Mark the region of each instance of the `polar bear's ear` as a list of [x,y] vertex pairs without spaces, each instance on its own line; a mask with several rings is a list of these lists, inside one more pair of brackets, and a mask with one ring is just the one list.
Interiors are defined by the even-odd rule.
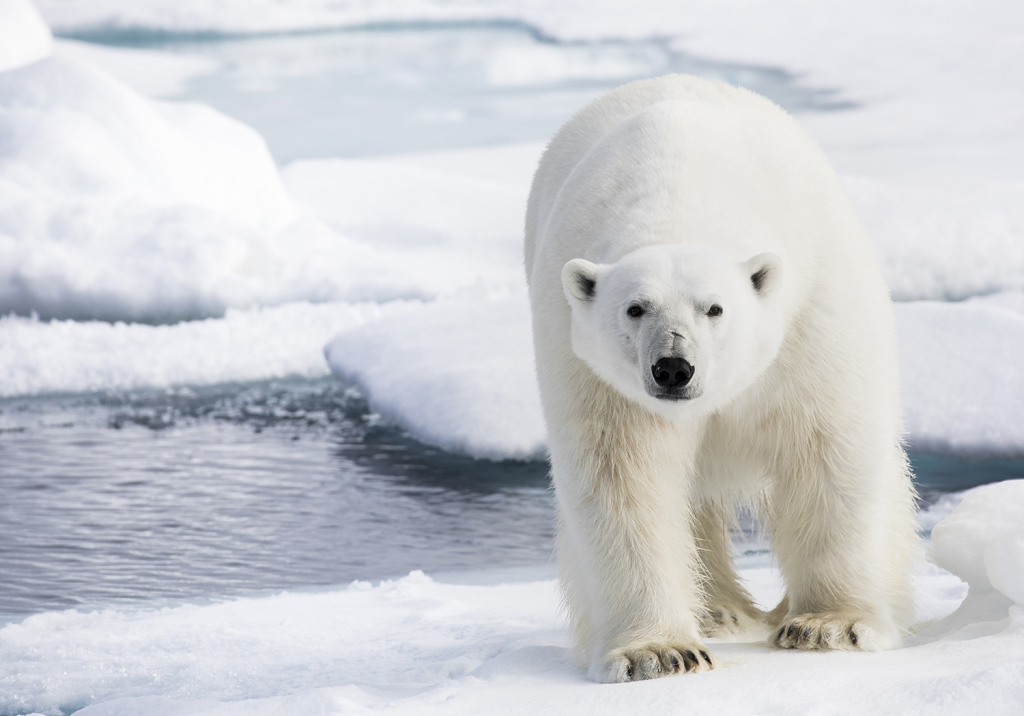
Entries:
[[744,262],[743,266],[746,273],[750,278],[751,283],[755,291],[762,296],[768,294],[782,283],[782,263],[780,258],[774,253],[767,252],[756,255]]
[[563,289],[568,300],[572,303],[587,303],[591,301],[596,293],[598,277],[603,273],[603,267],[583,259],[572,259],[564,265],[561,275]]

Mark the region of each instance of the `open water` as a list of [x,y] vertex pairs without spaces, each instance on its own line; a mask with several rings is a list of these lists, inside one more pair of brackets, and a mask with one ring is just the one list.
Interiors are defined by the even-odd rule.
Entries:
[[[5,399],[0,406],[0,619],[60,608],[136,604],[334,585],[354,580],[400,576],[415,568],[436,573],[515,568],[549,562],[554,525],[546,462],[474,460],[422,445],[371,412],[358,392],[330,378],[227,385],[171,391],[145,391]],[[925,500],[993,480],[1024,477],[1024,460],[972,461],[919,453],[913,456]]]

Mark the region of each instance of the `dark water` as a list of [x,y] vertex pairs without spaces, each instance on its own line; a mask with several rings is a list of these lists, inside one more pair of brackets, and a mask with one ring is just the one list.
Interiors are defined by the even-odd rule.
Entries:
[[697,74],[753,89],[792,111],[841,109],[852,106],[834,90],[804,85],[795,74],[778,68],[713,61],[687,54],[666,38],[561,42],[519,22],[385,24],[344,30],[252,36],[197,35],[108,30],[79,34],[77,38],[114,45],[142,47],[205,57],[214,61],[217,68],[194,78],[175,98],[203,102],[247,123],[262,134],[279,164],[299,158],[338,156],[352,157],[548,139],[572,114],[596,96],[629,81],[674,72]]
[[[431,573],[537,565],[549,561],[554,520],[544,462],[473,460],[422,445],[371,413],[358,393],[330,379],[218,386],[176,391],[152,391],[0,400],[0,614],[8,617],[55,609],[250,593],[397,576],[419,568]],[[916,453],[914,460],[922,493],[927,500],[985,482],[1024,476],[1024,461],[976,461]]]
[[395,427],[379,424],[358,396],[330,380],[217,387],[172,393],[156,392],[0,401],[0,604],[0,615],[26,614],[42,610],[144,600],[232,594],[396,576],[417,568],[432,572],[541,564],[549,559],[553,528],[545,463],[479,461],[445,453],[414,442]]

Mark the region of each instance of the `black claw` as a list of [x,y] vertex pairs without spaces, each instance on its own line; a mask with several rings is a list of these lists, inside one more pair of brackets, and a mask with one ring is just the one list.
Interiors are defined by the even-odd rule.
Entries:
[[813,626],[807,625],[803,629],[800,635],[800,641],[805,642],[809,642],[814,631]]
[[786,638],[793,638],[796,631],[796,624],[791,624],[788,628],[786,632]]
[[679,661],[676,655],[672,654],[669,658],[674,671],[678,672],[680,665]]
[[712,662],[711,658],[707,652],[702,650],[699,653],[704,659],[708,666],[710,667],[712,666]]
[[854,646],[858,646],[858,639],[857,635],[854,631],[852,626],[848,628],[848,632],[849,638],[851,642]]
[[627,667],[626,674],[627,678],[631,680],[633,678],[634,670],[632,664],[631,664]]
[[686,672],[697,668],[699,664],[695,655],[691,650],[687,650],[683,652],[683,657],[686,668]]
[[786,631],[786,627],[781,627],[775,637],[775,641],[780,643]]

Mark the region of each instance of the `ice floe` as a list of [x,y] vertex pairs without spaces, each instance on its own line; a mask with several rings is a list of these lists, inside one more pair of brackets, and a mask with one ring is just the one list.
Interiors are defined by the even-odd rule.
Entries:
[[275,307],[229,310],[223,318],[182,322],[172,325],[155,325],[63,320],[43,321],[11,315],[0,319],[0,396],[198,385],[298,376],[315,377],[328,374],[322,346],[340,330],[417,307],[415,303],[396,302],[388,304],[293,303]]
[[523,295],[494,298],[470,295],[438,301],[395,317],[377,321],[341,333],[326,347],[326,356],[337,376],[362,386],[373,410],[399,423],[419,439],[452,451],[493,458],[524,458],[541,456],[546,435],[533,366],[533,351],[530,316]]
[[[373,406],[424,441],[478,456],[521,456],[527,445],[540,445],[543,439],[538,393],[533,372],[528,300],[522,293],[495,301],[480,297],[440,302],[383,323],[372,323],[341,334],[328,346],[327,357],[335,373],[361,385]],[[1024,350],[1024,315],[1003,306],[1024,301],[1024,294],[1015,292],[959,303],[925,301],[895,304],[900,347],[903,400],[909,443],[916,449],[983,455],[1017,455],[1024,452],[1024,378],[1019,367]]]
[[[630,713],[638,706],[679,705],[726,714],[791,714],[795,702],[836,714],[889,713],[1016,713],[1024,697],[1024,617],[1020,563],[1024,532],[1024,482],[1010,481],[973,489],[935,530],[929,554],[933,564],[923,568],[916,580],[921,625],[902,650],[879,653],[826,653],[778,651],[759,642],[709,643],[722,663],[715,671],[626,685],[593,685],[572,661],[555,582],[548,579],[467,584],[444,583],[419,573],[376,584],[361,582],[326,592],[284,594],[151,609],[51,612],[0,628],[0,709],[13,714],[31,710],[64,715],[82,707],[81,716],[158,716],[375,712],[431,714],[532,713]],[[781,593],[777,570],[762,562],[740,570],[756,599],[769,606]]]

